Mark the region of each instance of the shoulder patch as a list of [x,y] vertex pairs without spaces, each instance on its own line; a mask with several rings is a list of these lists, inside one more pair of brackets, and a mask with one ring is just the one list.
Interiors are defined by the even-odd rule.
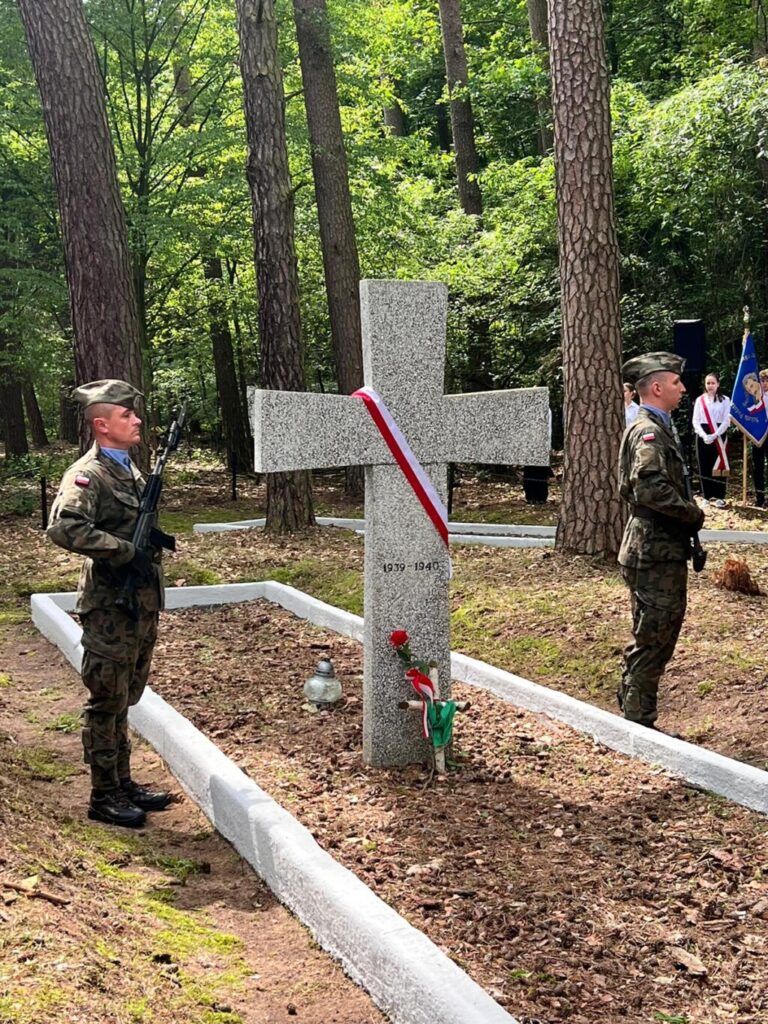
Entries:
[[78,474],[74,479],[75,484],[81,487],[88,487],[91,481],[89,476],[82,474]]
[[654,441],[656,438],[655,432],[647,432],[643,434],[641,439],[646,442]]

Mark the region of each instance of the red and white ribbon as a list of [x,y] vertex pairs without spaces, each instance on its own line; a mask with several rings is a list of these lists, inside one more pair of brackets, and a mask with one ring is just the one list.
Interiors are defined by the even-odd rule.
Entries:
[[422,734],[424,739],[428,739],[430,734],[429,730],[428,705],[434,701],[435,697],[435,687],[433,681],[419,670],[415,668],[411,668],[405,673],[414,688],[421,698],[422,702]]
[[702,410],[712,433],[716,436],[714,442],[718,454],[712,470],[713,474],[723,475],[731,470],[727,456],[726,447],[721,437],[717,435],[709,407],[705,397],[700,395],[699,401],[701,402]]
[[355,391],[352,396],[361,398],[400,468],[446,546],[448,548],[448,519],[447,510],[437,493],[427,474],[417,459],[384,402],[375,390],[366,386]]

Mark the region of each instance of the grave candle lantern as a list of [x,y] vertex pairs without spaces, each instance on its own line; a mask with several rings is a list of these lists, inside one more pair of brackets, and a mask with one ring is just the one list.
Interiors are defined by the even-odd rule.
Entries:
[[336,676],[332,662],[328,659],[323,659],[318,664],[313,674],[304,684],[303,691],[305,697],[309,703],[320,709],[328,708],[339,701],[342,697],[342,685]]

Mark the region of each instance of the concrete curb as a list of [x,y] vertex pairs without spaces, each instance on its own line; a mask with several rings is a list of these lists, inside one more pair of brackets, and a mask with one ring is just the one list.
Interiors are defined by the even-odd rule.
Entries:
[[[500,547],[544,547],[553,545],[557,527],[526,525],[449,522],[449,538],[453,543],[470,544],[481,544]],[[768,531],[703,530],[700,534],[701,541],[716,544],[768,544]],[[214,533],[263,528],[265,520],[261,518],[229,523],[205,523],[193,525],[193,531],[199,533]],[[364,533],[366,520],[332,517],[317,517],[317,523],[321,526],[329,526]]]
[[[310,929],[322,947],[338,958],[351,978],[367,990],[376,1004],[397,1024],[518,1024],[513,1018],[421,932],[411,926],[352,873],[319,847],[309,831],[254,783],[205,736],[149,688],[138,706],[130,710],[130,724],[156,748],[178,780],[215,826],[264,879],[275,894]],[[172,588],[167,591],[168,608],[207,606],[264,597],[333,630],[343,624],[346,635],[361,636],[362,620],[313,599],[292,588],[270,582],[219,587]],[[75,594],[40,594],[31,596],[32,616],[38,629],[62,651],[78,670],[82,656],[79,627],[68,614],[74,607]]]

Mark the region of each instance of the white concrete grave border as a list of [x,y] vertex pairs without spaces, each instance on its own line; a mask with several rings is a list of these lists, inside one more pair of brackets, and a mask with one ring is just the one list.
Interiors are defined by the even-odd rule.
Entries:
[[[207,738],[149,687],[139,705],[130,709],[130,723],[161,755],[176,778],[224,837],[251,864],[277,897],[309,928],[320,945],[339,960],[350,977],[368,991],[376,1005],[396,1024],[518,1024],[515,1020],[443,952],[319,846],[310,832],[248,777]],[[327,628],[362,641],[362,620],[282,584],[268,582],[212,587],[169,588],[166,592],[167,609],[216,605],[264,598]],[[33,621],[42,634],[57,646],[78,672],[82,661],[81,629],[69,614],[76,603],[74,593],[34,594],[31,599]]]
[[[548,547],[554,545],[556,527],[548,526],[449,522],[449,539],[452,543],[485,545],[500,547]],[[702,530],[699,537],[704,543],[731,544],[768,544],[768,531]],[[226,523],[199,523],[192,525],[195,533],[215,533],[264,528],[265,518],[257,518]],[[317,517],[316,521],[319,526],[347,529],[361,534],[365,532],[365,520],[339,517]]]
[[[312,931],[320,945],[340,960],[348,974],[368,991],[378,1006],[398,1024],[514,1024],[514,1020],[425,936],[402,919],[354,875],[323,851],[304,827],[257,786],[184,717],[148,688],[141,703],[130,711],[130,724],[156,748],[181,784],[218,829],[263,878],[275,894]],[[551,717],[589,735],[611,749],[664,768],[688,782],[757,811],[768,813],[768,772],[627,721],[618,716],[465,655],[451,653],[452,678],[492,692],[516,706]],[[256,583],[166,589],[166,608],[170,610],[265,599],[322,627],[362,641],[364,620],[286,585],[267,581]],[[32,620],[78,671],[82,660],[81,629],[68,613],[74,609],[75,593],[32,594]]]

